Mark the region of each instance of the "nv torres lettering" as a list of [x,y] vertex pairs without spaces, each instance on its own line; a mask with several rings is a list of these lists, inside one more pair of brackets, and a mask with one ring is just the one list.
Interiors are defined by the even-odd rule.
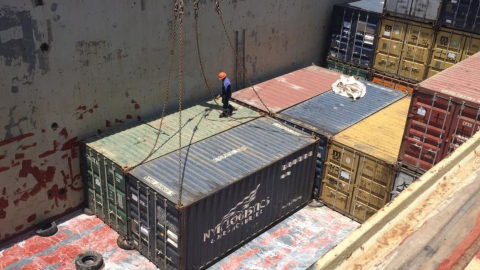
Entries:
[[209,229],[203,236],[203,242],[210,241],[208,242],[213,243],[218,240],[237,229],[240,229],[242,226],[247,224],[262,214],[262,209],[266,207],[271,203],[269,197],[263,200],[253,203],[256,198],[257,192],[260,186],[260,183],[255,190],[254,190],[240,202],[234,207],[230,210],[228,214],[223,217],[221,222],[214,227],[213,229]]

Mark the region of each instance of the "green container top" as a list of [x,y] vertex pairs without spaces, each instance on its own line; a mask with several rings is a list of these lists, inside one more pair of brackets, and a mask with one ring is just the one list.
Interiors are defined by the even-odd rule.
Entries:
[[[125,127],[122,129],[109,131],[84,140],[85,144],[120,166],[132,166],[136,165],[144,159],[150,152],[155,142],[158,132],[160,117],[139,125]],[[182,111],[182,147],[184,147],[252,120],[258,118],[261,114],[238,104],[234,104],[235,110],[232,117],[226,118],[220,118],[221,108],[221,104],[217,105],[214,101],[208,101],[183,110]],[[161,134],[159,138],[155,153],[147,160],[152,160],[177,150],[179,149],[179,121],[178,112],[164,117]]]

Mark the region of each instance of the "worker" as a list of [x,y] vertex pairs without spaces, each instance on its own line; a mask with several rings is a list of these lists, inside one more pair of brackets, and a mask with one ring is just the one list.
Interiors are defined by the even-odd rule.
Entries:
[[231,116],[234,109],[234,107],[229,104],[229,100],[230,100],[232,94],[230,81],[227,77],[227,74],[224,72],[220,72],[219,75],[219,79],[222,83],[222,90],[221,95],[218,95],[217,98],[218,100],[221,96],[222,97],[223,109],[223,113],[219,116],[222,117],[226,117]]

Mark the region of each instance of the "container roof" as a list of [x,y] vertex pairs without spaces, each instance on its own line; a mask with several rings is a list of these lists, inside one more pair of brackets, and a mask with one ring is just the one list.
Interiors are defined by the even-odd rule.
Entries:
[[394,102],[404,97],[406,94],[402,92],[390,89],[369,82],[361,81],[367,86],[367,92],[365,96],[354,102],[351,98],[344,97],[336,94],[332,91],[325,93],[286,110],[277,115],[282,119],[302,127],[325,136],[329,138]]
[[443,96],[450,97],[458,101],[465,101],[470,104],[476,106],[480,105],[480,53],[476,53],[476,54],[445,70],[432,77],[429,78],[419,84],[417,89],[423,92],[437,93]]
[[[310,66],[255,85],[255,89],[258,93],[260,97],[265,103],[269,109],[276,113],[330,90],[333,83],[339,79],[341,75],[340,73],[316,66]],[[267,111],[258,98],[253,90],[249,87],[238,91],[232,94],[232,98],[246,104],[265,112]]]
[[345,130],[334,136],[332,140],[381,160],[389,164],[394,164],[397,162],[403,135],[411,99],[410,97],[405,97]]
[[361,1],[357,1],[340,5],[341,6],[342,6],[363,10],[369,12],[371,12],[381,14],[383,10],[384,5],[384,1],[378,0],[363,0]]
[[[133,126],[125,127],[121,129],[109,131],[85,140],[86,144],[112,161],[122,166],[134,166],[143,160],[150,152],[155,142],[157,136],[160,119],[157,118],[144,124]],[[185,146],[188,142],[194,143],[259,117],[259,113],[239,105],[234,106],[236,109],[232,118],[219,118],[219,107],[212,101],[210,101],[182,110],[182,142]],[[179,145],[178,136],[179,125],[178,118],[178,112],[164,117],[164,122],[162,126],[162,133],[159,138],[156,151],[148,160],[154,159],[174,151],[178,149]]]
[[[302,149],[315,142],[312,137],[289,128],[270,118],[260,118],[192,145],[182,151],[183,188],[182,205],[189,205],[253,173],[298,150]],[[151,187],[171,201],[176,203],[178,199],[178,151],[169,154],[141,165],[129,172],[133,177],[147,183]]]

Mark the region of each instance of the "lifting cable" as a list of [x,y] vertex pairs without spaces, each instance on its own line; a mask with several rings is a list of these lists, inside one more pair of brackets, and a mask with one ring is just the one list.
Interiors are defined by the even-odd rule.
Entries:
[[171,46],[170,55],[169,68],[168,73],[167,82],[163,104],[162,112],[160,121],[158,133],[154,144],[149,154],[141,161],[137,164],[126,169],[125,172],[128,172],[146,162],[158,149],[155,149],[162,131],[162,127],[166,109],[167,102],[169,98],[170,86],[171,75],[174,57],[175,52],[176,30],[176,24],[178,16],[178,5],[177,2],[174,6],[174,16],[173,25],[171,29]]
[[183,29],[184,7],[184,0],[177,0],[178,8],[179,30],[179,89],[179,94],[178,92],[179,100],[179,160],[178,158],[179,163],[178,165],[179,169],[178,173],[179,183],[179,190],[178,207],[183,207],[181,202],[183,187],[182,189],[183,183],[183,179],[181,171],[182,157],[181,158],[182,148],[182,121],[181,117],[182,109],[182,91],[183,69],[183,53],[182,49],[183,41]]

